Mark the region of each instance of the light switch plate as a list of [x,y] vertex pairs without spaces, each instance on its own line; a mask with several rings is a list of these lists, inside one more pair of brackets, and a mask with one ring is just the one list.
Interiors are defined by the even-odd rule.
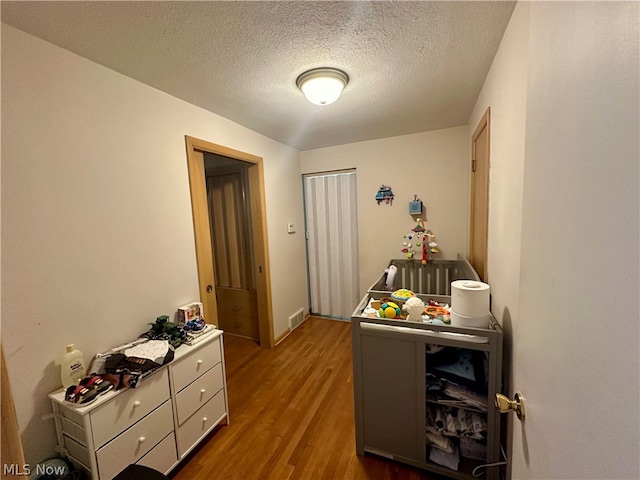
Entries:
[[287,232],[290,233],[295,233],[296,231],[296,225],[293,223],[288,223],[287,226]]

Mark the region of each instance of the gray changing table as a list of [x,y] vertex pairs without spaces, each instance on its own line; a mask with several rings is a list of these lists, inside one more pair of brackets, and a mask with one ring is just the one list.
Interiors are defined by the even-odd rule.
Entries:
[[[382,277],[363,298],[352,315],[352,328],[356,441],[357,455],[375,454],[415,466],[451,478],[463,480],[475,479],[472,473],[477,466],[502,461],[500,443],[500,415],[494,407],[495,394],[501,391],[503,335],[502,329],[493,316],[488,329],[466,328],[384,319],[365,313],[370,300],[390,295],[388,290],[376,290],[377,286],[384,285]],[[484,372],[474,385],[486,401],[486,412],[472,408],[464,409],[474,412],[486,423],[485,440],[472,445],[481,449],[480,458],[476,449],[472,458],[461,455],[457,471],[430,460],[432,447],[427,437],[427,423],[433,426],[433,409],[448,408],[449,397],[427,391],[427,379],[439,374],[432,351],[465,354],[482,364]],[[494,466],[480,469],[480,478],[495,480],[501,478],[502,468]],[[423,300],[434,299],[440,302],[450,300],[449,296],[441,294],[417,294]],[[469,455],[469,441],[447,436],[461,451],[464,442],[465,454]],[[393,288],[409,288],[406,278],[421,278],[412,273]],[[458,271],[445,274],[452,278],[459,275]]]

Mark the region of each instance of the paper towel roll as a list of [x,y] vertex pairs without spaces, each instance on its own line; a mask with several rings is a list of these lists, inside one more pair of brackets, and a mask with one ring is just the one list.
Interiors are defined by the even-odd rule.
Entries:
[[469,280],[458,280],[451,283],[451,309],[459,315],[467,317],[482,317],[490,313],[489,306],[489,299],[490,287],[486,283]]

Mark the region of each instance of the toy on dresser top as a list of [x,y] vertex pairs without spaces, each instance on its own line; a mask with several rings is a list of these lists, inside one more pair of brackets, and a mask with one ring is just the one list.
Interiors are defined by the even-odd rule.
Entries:
[[151,328],[140,336],[140,338],[146,338],[152,340],[165,340],[171,344],[175,349],[186,340],[186,330],[177,324],[169,321],[169,317],[167,315],[163,315],[158,317],[154,323],[149,323]]
[[190,325],[194,325],[197,323],[202,322],[204,325],[204,310],[202,302],[193,302],[186,305],[178,308],[178,325],[184,328]]

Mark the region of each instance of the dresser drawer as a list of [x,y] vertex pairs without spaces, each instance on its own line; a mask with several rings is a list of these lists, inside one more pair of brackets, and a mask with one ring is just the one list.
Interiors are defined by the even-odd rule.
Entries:
[[98,407],[89,414],[93,433],[94,445],[96,449],[100,447],[133,424],[144,417],[170,397],[167,368],[165,368],[142,380],[137,388],[130,388],[115,397],[110,401]]
[[74,440],[63,434],[62,441],[63,445],[65,449],[69,452],[69,455],[78,461],[82,464],[87,467],[91,465],[91,461],[90,457],[93,456],[93,452],[89,452],[86,446],[82,445]]
[[110,480],[128,465],[136,462],[173,431],[173,420],[171,402],[167,401],[150,414],[101,448],[96,453],[97,461],[100,480]]
[[184,357],[178,360],[170,367],[172,371],[172,380],[175,392],[179,392],[190,383],[215,365],[221,362],[220,339],[216,339],[206,344]]
[[174,434],[173,432],[169,435],[139,460],[136,463],[156,470],[164,474],[168,473],[177,462],[177,458],[176,443]]
[[182,424],[185,421],[197,410],[223,388],[222,367],[220,363],[214,367],[188,386],[178,393],[176,400],[178,424]]
[[180,459],[206,434],[225,416],[225,393],[222,389],[210,400],[178,428],[178,440]]
[[82,425],[77,424],[68,420],[65,416],[60,418],[60,423],[63,434],[70,437],[74,439],[83,445],[87,446],[87,437],[86,432]]

